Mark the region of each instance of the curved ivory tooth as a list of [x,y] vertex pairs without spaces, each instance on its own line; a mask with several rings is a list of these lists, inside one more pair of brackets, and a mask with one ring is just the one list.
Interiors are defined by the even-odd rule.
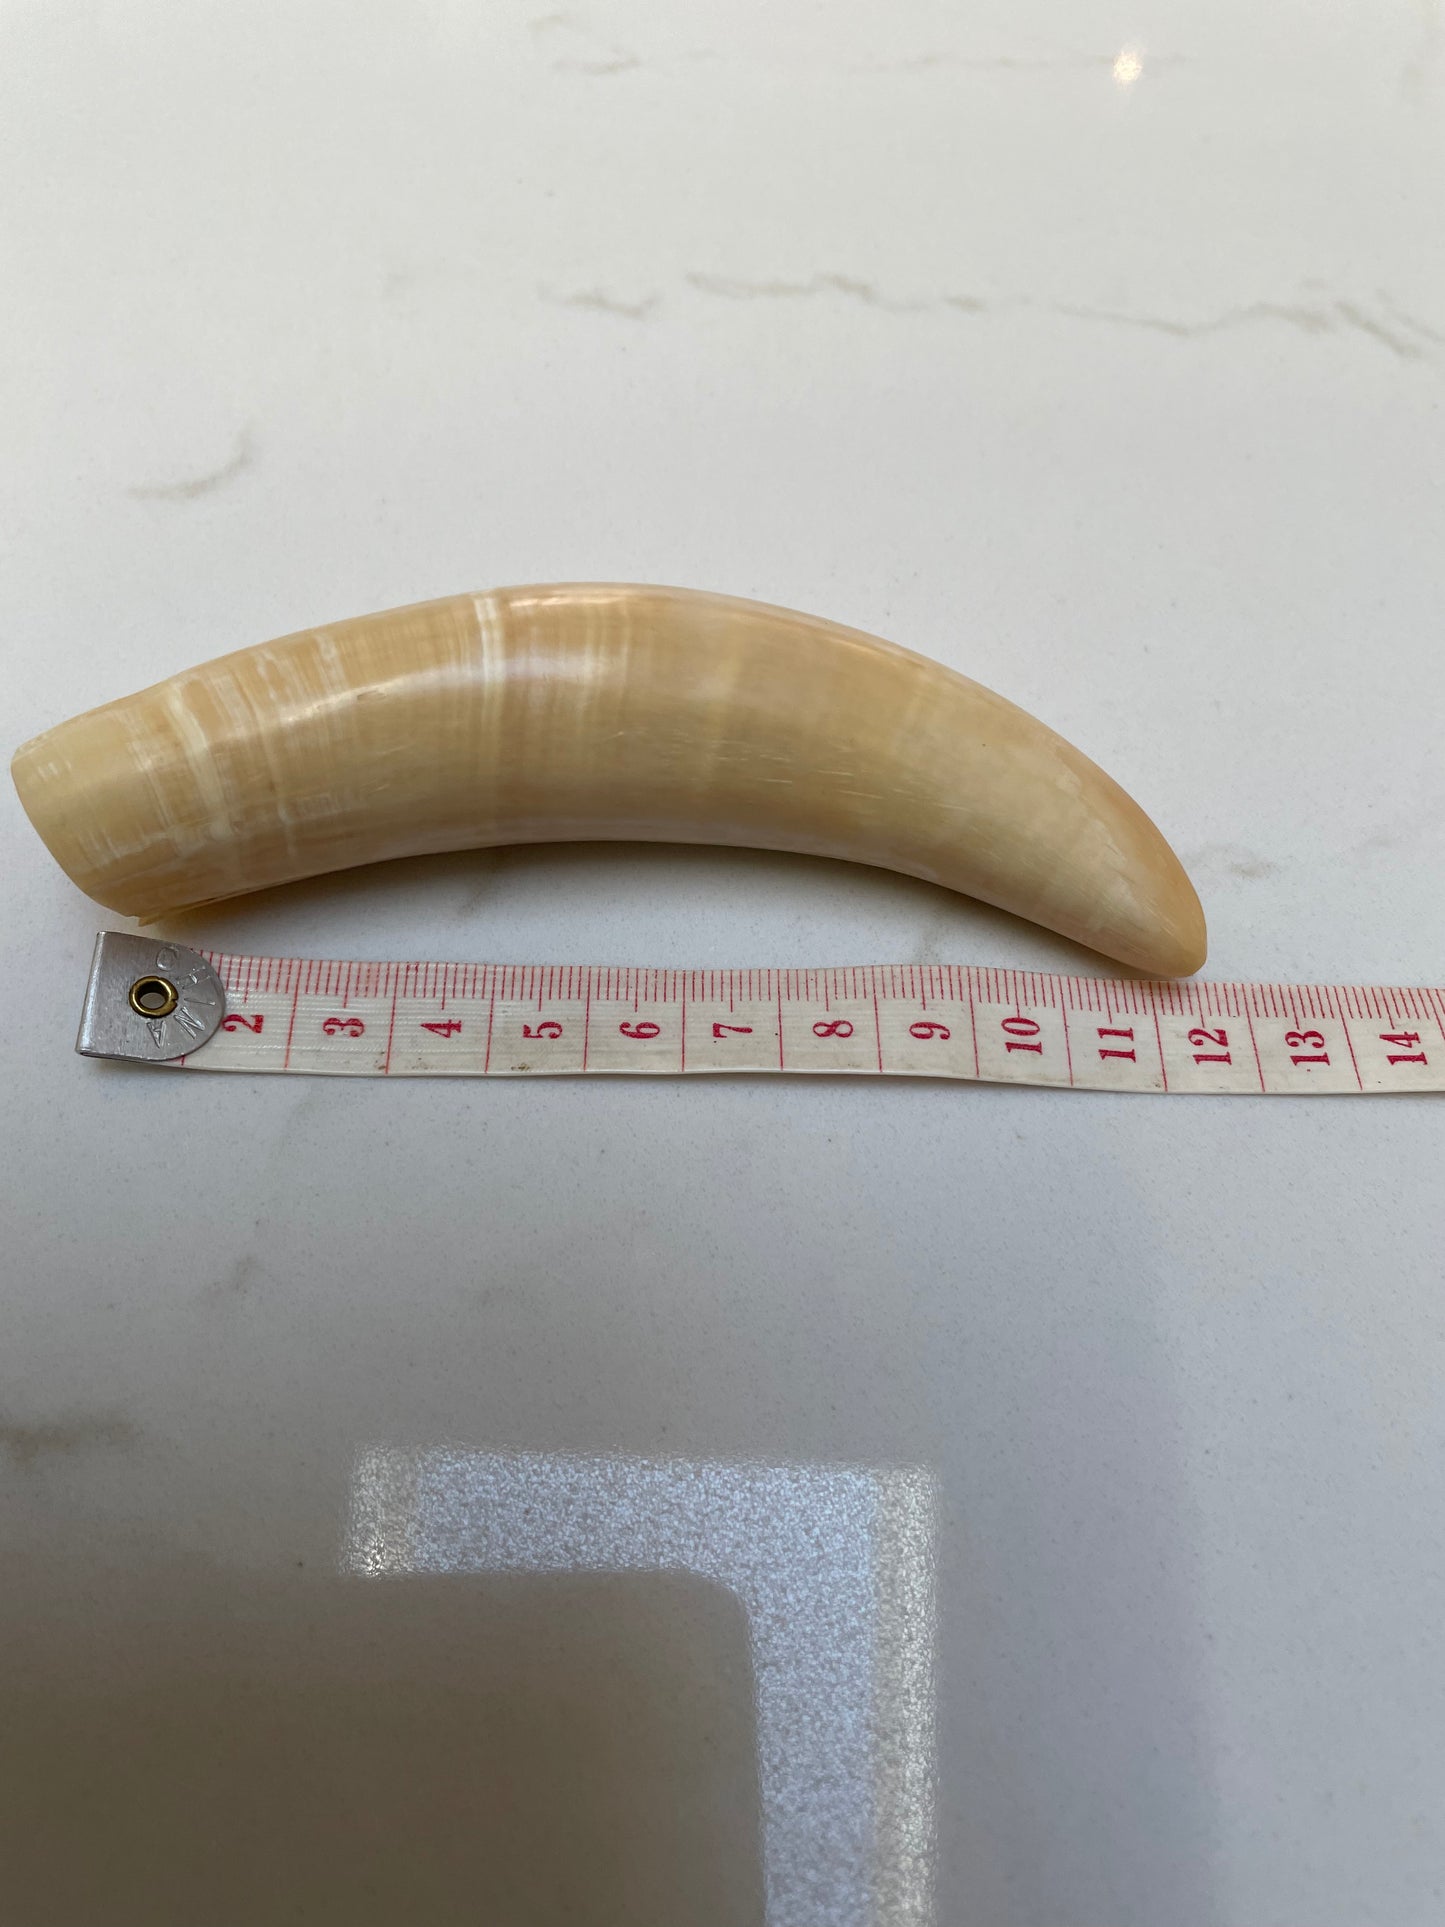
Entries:
[[1165,976],[1194,972],[1206,955],[1203,913],[1182,867],[1154,824],[1104,772],[1037,720],[979,684],[888,642],[803,614],[711,594],[625,585],[546,585],[444,599],[304,632],[228,655],[59,725],[20,748],[12,770],[25,810],[57,860],[79,887],[110,908],[142,919],[376,859],[516,842],[615,838],[744,845],[846,858],[920,876],[1024,916],[1133,966]]

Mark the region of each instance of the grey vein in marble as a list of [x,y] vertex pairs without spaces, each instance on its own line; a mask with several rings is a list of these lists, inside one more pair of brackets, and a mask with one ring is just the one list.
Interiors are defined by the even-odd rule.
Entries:
[[180,502],[194,500],[222,489],[253,465],[256,456],[250,429],[240,432],[232,456],[218,468],[165,484],[132,487],[126,492],[135,499]]
[[1368,857],[1400,847],[1407,847],[1423,837],[1432,835],[1439,826],[1445,823],[1445,807],[1434,807],[1394,816],[1365,837],[1351,845],[1347,854],[1356,857]]
[[1331,301],[1316,305],[1259,301],[1221,311],[1218,315],[1191,321],[1165,316],[1071,304],[1054,304],[1051,311],[1071,318],[1145,330],[1184,339],[1198,338],[1265,323],[1283,323],[1311,336],[1354,331],[1373,339],[1403,360],[1424,359],[1426,350],[1346,298],[1338,297]]
[[661,295],[652,294],[631,302],[612,295],[600,288],[584,289],[569,293],[558,293],[544,287],[538,290],[541,298],[555,306],[593,311],[632,321],[643,321],[660,306]]
[[552,63],[554,71],[575,73],[595,77],[610,76],[639,68],[643,64],[635,55],[620,52],[616,56],[594,60],[567,58],[560,58]]
[[213,1288],[211,1296],[222,1301],[245,1299],[264,1274],[264,1268],[253,1252],[245,1250],[231,1263]]
[[837,272],[821,272],[800,283],[781,280],[757,281],[693,271],[686,276],[690,284],[703,293],[733,300],[747,300],[773,298],[790,299],[805,298],[822,294],[839,294],[868,306],[891,312],[921,312],[931,304],[927,301],[911,300],[901,301],[884,296],[872,282]]
[[1185,853],[1182,859],[1189,870],[1223,872],[1237,878],[1250,881],[1262,880],[1278,875],[1280,866],[1266,857],[1243,846],[1228,842],[1218,842]]
[[1435,344],[1445,345],[1445,331],[1434,327],[1405,311],[1383,290],[1376,290],[1376,298],[1394,321],[1424,339]]
[[551,62],[553,71],[575,73],[590,77],[605,77],[637,69],[643,64],[635,53],[619,44],[600,41],[580,18],[564,12],[555,12],[535,18],[528,23],[530,30],[538,36],[560,33],[571,36],[584,46],[590,42],[594,51],[560,55]]
[[915,315],[946,309],[974,316],[1027,308],[1069,319],[1142,330],[1180,339],[1196,339],[1261,324],[1281,323],[1309,335],[1356,334],[1374,341],[1401,360],[1418,361],[1430,358],[1427,344],[1445,344],[1445,334],[1403,310],[1383,295],[1378,296],[1389,317],[1384,319],[1342,294],[1316,302],[1256,301],[1193,320],[1079,303],[1039,302],[1022,295],[990,299],[956,292],[924,298],[900,299],[889,296],[874,283],[839,271],[818,272],[805,280],[758,280],[694,270],[685,275],[689,285],[704,295],[733,300],[794,300],[838,295],[883,312]]
[[100,1414],[26,1424],[0,1417],[0,1445],[16,1469],[23,1471],[33,1470],[41,1461],[54,1457],[69,1457],[85,1451],[130,1448],[138,1437],[136,1429],[127,1419],[115,1414]]

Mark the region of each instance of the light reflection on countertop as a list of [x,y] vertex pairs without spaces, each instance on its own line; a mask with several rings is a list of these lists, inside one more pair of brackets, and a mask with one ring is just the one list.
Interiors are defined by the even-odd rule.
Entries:
[[688,1572],[726,1587],[743,1603],[753,1661],[767,1927],[927,1927],[932,1921],[934,1818],[935,1481],[926,1469],[491,1453],[442,1447],[413,1451],[374,1447],[357,1455],[342,1569],[368,1578],[457,1573]]

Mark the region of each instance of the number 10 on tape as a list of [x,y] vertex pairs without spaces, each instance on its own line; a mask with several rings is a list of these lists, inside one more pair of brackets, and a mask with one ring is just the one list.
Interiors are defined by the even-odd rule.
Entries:
[[302,960],[199,952],[114,933],[99,940],[78,1047],[86,1054],[137,1057],[199,1070],[392,1076],[508,1076],[754,1072],[916,1076],[1158,1094],[1277,1094],[1415,1092],[1445,1089],[1445,989],[1410,987],[1119,981],[966,966],[874,965],[830,969],[681,970],[574,965],[479,965]]

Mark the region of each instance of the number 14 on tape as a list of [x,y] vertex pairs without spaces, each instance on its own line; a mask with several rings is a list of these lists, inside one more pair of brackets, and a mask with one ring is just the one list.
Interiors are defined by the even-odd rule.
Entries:
[[1095,1090],[1181,1094],[1275,1094],[1415,1092],[1445,1089],[1445,990],[1415,987],[1130,982],[956,966],[862,966],[837,969],[692,971],[591,966],[328,962],[204,954],[224,987],[226,1012],[213,1039],[180,1061],[188,1069],[408,1076],[503,1076],[770,1072],[914,1075]]

